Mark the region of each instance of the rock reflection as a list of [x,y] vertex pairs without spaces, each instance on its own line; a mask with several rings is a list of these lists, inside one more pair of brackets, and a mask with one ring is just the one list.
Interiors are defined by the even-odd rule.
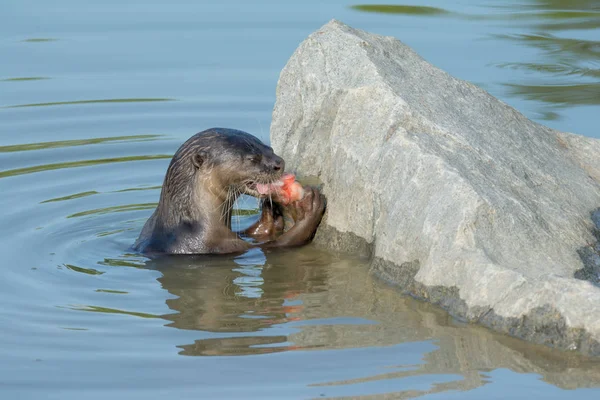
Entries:
[[[433,386],[427,393],[451,390],[468,390],[484,385],[488,380],[483,372],[504,368],[520,373],[533,373],[541,375],[544,381],[563,388],[595,387],[600,385],[600,361],[531,344],[492,332],[484,328],[458,322],[437,308],[404,296],[369,275],[366,261],[342,258],[310,248],[265,254],[258,251],[239,257],[171,257],[150,262],[145,267],[159,270],[163,276],[158,279],[162,286],[177,297],[166,301],[174,313],[162,316],[174,328],[199,331],[195,343],[180,345],[182,355],[195,356],[250,355],[295,350],[377,348],[413,343],[416,347],[429,340],[439,347],[423,355],[422,364],[391,366],[391,371],[350,382],[330,382],[325,385],[340,385],[424,375],[460,375],[460,379]],[[412,395],[421,395],[426,392],[416,392]],[[403,396],[412,397],[407,391]]]

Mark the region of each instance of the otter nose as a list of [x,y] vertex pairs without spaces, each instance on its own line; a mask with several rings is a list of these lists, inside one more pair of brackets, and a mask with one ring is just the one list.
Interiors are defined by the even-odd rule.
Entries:
[[284,170],[285,164],[284,160],[280,157],[276,156],[273,158],[272,167],[274,171],[280,171]]

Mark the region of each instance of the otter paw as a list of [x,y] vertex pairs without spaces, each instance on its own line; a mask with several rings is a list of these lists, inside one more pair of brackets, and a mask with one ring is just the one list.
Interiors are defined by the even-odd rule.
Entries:
[[253,225],[245,231],[246,235],[254,238],[261,239],[276,237],[282,233],[284,228],[284,221],[281,208],[276,203],[272,203],[268,201],[264,201],[262,207],[260,219]]
[[300,200],[295,202],[294,205],[296,208],[297,216],[297,222],[304,220],[309,220],[314,223],[319,223],[324,213],[326,204],[325,197],[318,189],[310,187],[304,187],[304,197]]
[[295,202],[290,206],[294,207],[296,218],[294,226],[285,234],[289,236],[289,242],[295,245],[302,245],[311,241],[315,234],[324,214],[326,203],[324,195],[320,193],[318,189],[309,187],[304,187],[304,197],[300,200]]

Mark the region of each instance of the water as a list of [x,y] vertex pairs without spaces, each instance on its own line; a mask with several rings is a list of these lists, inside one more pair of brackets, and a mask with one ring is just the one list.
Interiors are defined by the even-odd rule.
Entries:
[[[275,2],[271,1],[174,2],[144,1],[7,0],[0,8],[0,249],[3,258],[0,291],[0,392],[2,399],[193,398],[318,398],[364,396],[387,398],[469,399],[492,398],[595,398],[600,397],[600,361],[538,347],[454,320],[431,306],[409,299],[369,276],[364,261],[324,253],[311,247],[282,253],[251,252],[239,257],[178,259],[154,263],[128,250],[156,203],[169,157],[186,138],[207,127],[223,126],[250,131],[266,142],[278,73],[301,40],[333,17],[359,28],[400,38],[430,61],[454,75],[476,83],[534,119],[555,128],[600,138],[596,123],[600,94],[600,2],[580,0],[418,2],[386,7],[340,1]],[[241,225],[251,222],[252,216],[243,215],[236,221]],[[239,207],[253,209],[248,200]]]

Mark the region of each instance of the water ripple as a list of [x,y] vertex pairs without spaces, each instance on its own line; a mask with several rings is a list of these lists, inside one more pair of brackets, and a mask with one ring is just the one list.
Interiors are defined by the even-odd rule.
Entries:
[[121,99],[109,99],[87,100],[71,101],[57,102],[35,103],[15,105],[5,106],[1,108],[12,108],[35,107],[58,106],[69,105],[95,104],[108,103],[130,103],[153,102],[161,102],[176,101],[176,99],[166,98],[125,98]]
[[46,77],[13,77],[15,78],[10,78],[0,79],[0,82],[17,82],[30,81],[47,80],[52,78]]
[[97,214],[103,214],[121,212],[131,211],[148,210],[154,209],[158,204],[156,201],[151,203],[133,204],[129,204],[89,210],[72,214],[67,216],[66,218],[74,218],[92,215]]
[[61,169],[83,167],[106,164],[137,161],[143,161],[161,159],[170,159],[173,155],[161,154],[157,155],[129,156],[111,158],[87,160],[40,165],[29,167],[0,171],[0,178],[10,177],[14,176]]
[[59,40],[55,38],[30,38],[22,40],[22,42],[29,43],[36,43],[53,42]]
[[350,7],[353,9],[359,11],[379,13],[414,15],[438,16],[451,13],[441,8],[423,6],[403,5],[375,4],[362,4],[360,5],[354,5]]
[[26,151],[39,150],[87,145],[114,142],[134,142],[154,140],[162,136],[160,135],[148,134],[146,135],[134,135],[122,136],[104,137],[84,139],[69,140],[33,143],[23,144],[4,146],[0,146],[0,153]]
[[61,197],[54,198],[46,200],[40,202],[40,204],[53,202],[64,201],[80,198],[89,196],[93,195],[98,194],[100,193],[96,191],[85,191],[87,192],[83,192],[65,196]]

